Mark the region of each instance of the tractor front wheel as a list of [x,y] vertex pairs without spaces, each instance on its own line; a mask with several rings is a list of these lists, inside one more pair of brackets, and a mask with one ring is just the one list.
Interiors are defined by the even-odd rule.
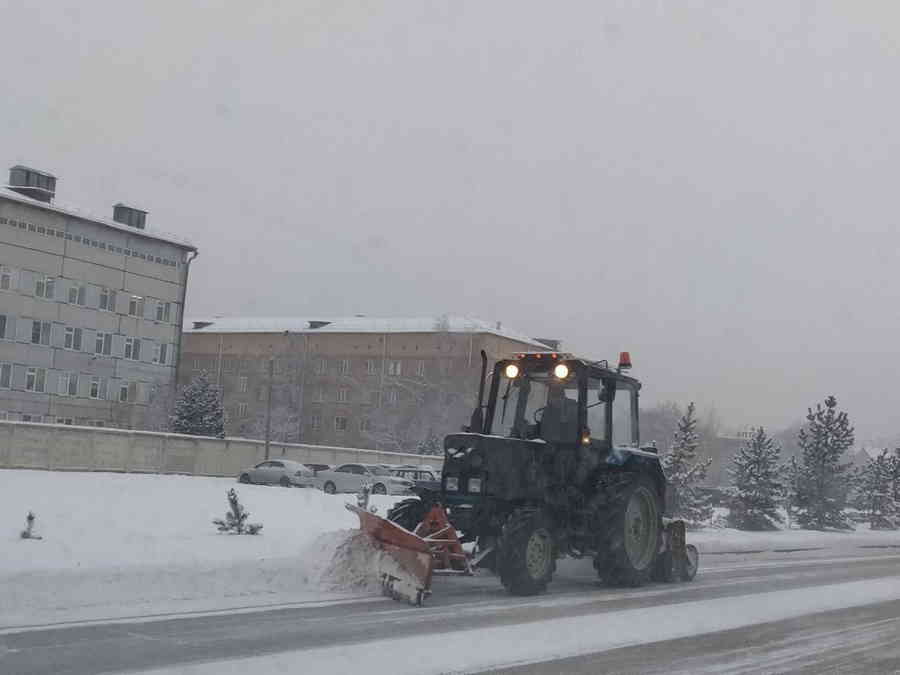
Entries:
[[556,552],[550,526],[540,512],[516,510],[507,520],[498,542],[496,564],[503,586],[514,595],[534,595],[545,590],[555,570]]
[[427,505],[420,499],[410,498],[412,499],[405,499],[399,502],[387,512],[387,520],[396,523],[410,532],[414,532],[425,516],[427,512]]
[[660,547],[662,528],[661,517],[662,507],[660,496],[652,479],[644,475],[630,476],[626,473],[621,480],[602,487],[609,491],[604,496],[604,504],[600,513],[603,524],[599,549],[595,564],[599,574],[608,584],[624,586],[640,586],[651,578],[655,570]]

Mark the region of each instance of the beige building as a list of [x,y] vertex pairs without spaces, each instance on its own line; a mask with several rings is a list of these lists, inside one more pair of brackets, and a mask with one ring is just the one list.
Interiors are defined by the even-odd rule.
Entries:
[[354,317],[333,319],[219,318],[186,322],[180,384],[203,372],[222,389],[227,418],[227,434],[261,439],[265,434],[267,399],[272,391],[271,438],[280,442],[300,442],[391,451],[413,451],[421,442],[460,428],[468,419],[476,401],[481,349],[486,351],[491,361],[522,351],[558,349],[553,341],[539,341],[485,322],[461,317],[395,318]]
[[170,390],[175,380],[181,336],[181,319],[190,262],[197,253],[194,245],[147,227],[147,212],[121,204],[113,206],[113,219],[95,217],[55,204],[56,177],[21,165],[11,168],[8,187],[0,188],[0,419],[139,428],[144,425],[152,392]]

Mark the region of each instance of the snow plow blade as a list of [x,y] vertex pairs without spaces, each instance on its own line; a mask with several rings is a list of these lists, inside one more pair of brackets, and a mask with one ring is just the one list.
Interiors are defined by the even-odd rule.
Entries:
[[383,591],[387,595],[395,599],[407,602],[415,606],[421,606],[430,592],[434,562],[429,544],[423,539],[394,523],[352,504],[346,504],[347,509],[357,514],[359,518],[361,530],[368,534],[385,555],[379,559],[378,569]]

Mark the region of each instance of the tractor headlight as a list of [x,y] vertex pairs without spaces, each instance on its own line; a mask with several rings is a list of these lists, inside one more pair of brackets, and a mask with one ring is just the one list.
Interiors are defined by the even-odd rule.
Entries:
[[445,488],[447,492],[451,491],[455,492],[459,490],[459,478],[455,476],[449,476],[445,478]]
[[569,368],[565,363],[561,363],[556,365],[554,369],[554,373],[557,378],[562,380],[568,377],[570,372]]
[[515,379],[519,374],[519,367],[515,364],[512,363],[507,365],[504,372],[507,378],[511,379]]
[[468,481],[468,492],[473,493],[481,493],[482,489],[482,478],[470,478]]

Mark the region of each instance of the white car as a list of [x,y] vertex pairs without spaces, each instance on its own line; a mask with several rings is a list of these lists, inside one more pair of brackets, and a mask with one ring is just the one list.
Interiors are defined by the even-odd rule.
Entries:
[[333,494],[340,492],[359,492],[364,483],[369,483],[373,494],[386,494],[395,495],[412,494],[413,481],[403,478],[392,476],[389,470],[379,465],[357,464],[351,463],[340,465],[329,471],[318,471],[315,477],[316,484],[326,493]]
[[237,479],[242,483],[277,484],[286,487],[296,486],[301,487],[315,487],[315,472],[301,463],[290,460],[278,459],[280,460],[267,460],[243,471]]

